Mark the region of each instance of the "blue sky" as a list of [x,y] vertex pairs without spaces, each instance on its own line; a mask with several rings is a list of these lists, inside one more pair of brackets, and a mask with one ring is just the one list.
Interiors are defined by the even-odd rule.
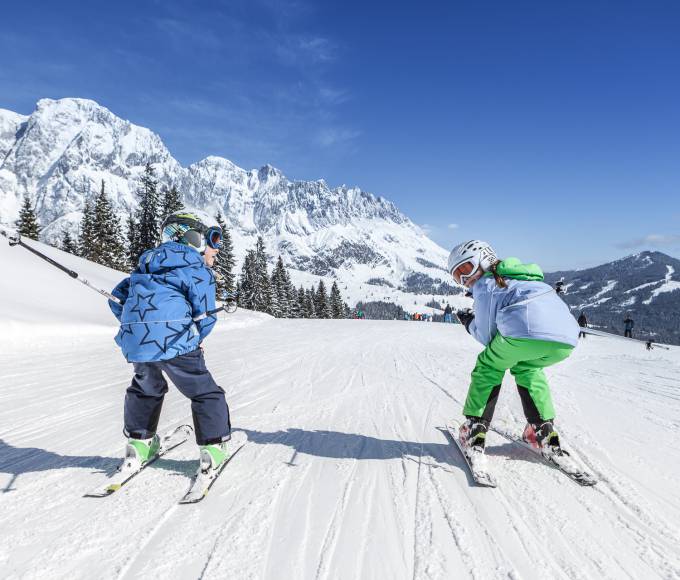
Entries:
[[91,97],[123,117],[158,132],[173,154],[185,165],[211,154],[226,156],[247,169],[271,163],[293,179],[326,179],[331,185],[350,184],[389,198],[445,248],[474,236],[491,242],[501,255],[515,255],[553,269],[593,265],[643,249],[658,249],[678,257],[680,248],[680,4],[674,1],[476,2],[449,1],[393,2],[246,0],[76,2],[67,0],[51,3],[12,3],[4,8],[0,29],[0,107],[29,114],[40,97]]

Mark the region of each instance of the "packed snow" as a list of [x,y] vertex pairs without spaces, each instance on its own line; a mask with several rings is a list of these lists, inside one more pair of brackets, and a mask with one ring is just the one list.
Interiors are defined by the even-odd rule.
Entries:
[[[450,419],[458,418],[479,346],[459,325],[395,321],[280,320],[243,310],[222,319],[205,343],[207,364],[228,395],[234,428],[250,438],[200,505],[177,505],[197,464],[197,448],[192,442],[174,450],[109,499],[84,498],[118,463],[123,450],[122,401],[132,373],[112,340],[117,328],[103,298],[21,248],[10,248],[0,237],[0,261],[6,268],[0,283],[0,384],[0,578],[230,578],[239,579],[662,578],[680,578],[680,451],[677,444],[680,427],[680,349],[646,351],[641,343],[588,336],[569,360],[549,370],[563,441],[601,482],[585,489],[535,459],[533,454],[491,433],[487,453],[499,482],[498,489],[475,488],[444,428]],[[161,418],[162,431],[191,421],[189,402],[171,388]],[[51,250],[91,282],[110,288],[121,274]],[[523,426],[521,407],[509,378],[498,403],[497,418],[519,429]]]

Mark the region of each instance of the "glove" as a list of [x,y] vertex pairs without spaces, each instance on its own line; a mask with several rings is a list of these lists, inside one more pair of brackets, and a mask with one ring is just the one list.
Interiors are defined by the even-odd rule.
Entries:
[[461,324],[465,326],[467,332],[469,333],[469,326],[474,319],[475,316],[471,309],[466,309],[460,310],[456,312],[456,316]]

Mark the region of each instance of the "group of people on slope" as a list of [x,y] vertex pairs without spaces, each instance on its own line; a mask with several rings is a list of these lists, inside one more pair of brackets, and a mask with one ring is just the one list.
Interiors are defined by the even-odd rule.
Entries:
[[[157,431],[162,404],[168,388],[164,373],[191,402],[196,441],[200,448],[200,470],[217,469],[228,456],[227,445],[231,430],[229,410],[223,389],[217,384],[206,367],[201,344],[213,328],[217,318],[209,312],[215,308],[215,280],[211,268],[222,243],[222,232],[216,221],[202,211],[186,210],[168,215],[162,225],[162,244],[141,254],[136,270],[113,290],[120,302],[108,302],[121,324],[116,340],[128,362],[133,363],[134,375],[124,398],[124,431],[128,439],[125,457],[133,457],[142,464],[155,456],[160,444]],[[545,453],[561,453],[559,437],[554,425],[555,412],[544,368],[568,358],[578,341],[579,327],[565,304],[543,280],[543,273],[537,264],[523,264],[516,258],[499,259],[489,244],[473,239],[454,248],[449,257],[448,270],[456,283],[466,288],[474,299],[476,315],[469,312],[458,313],[459,319],[469,333],[485,347],[478,357],[463,410],[466,419],[459,430],[460,441],[468,451],[483,452],[486,434],[493,416],[505,372],[509,370],[514,377],[527,421],[524,439]]]
[[[624,337],[633,338],[632,333],[635,324],[632,318],[628,314],[623,321],[624,325]],[[582,311],[579,316],[577,320],[578,324],[581,329],[585,329],[588,328],[588,321],[584,311]],[[579,338],[585,338],[587,333],[582,330],[579,333]]]

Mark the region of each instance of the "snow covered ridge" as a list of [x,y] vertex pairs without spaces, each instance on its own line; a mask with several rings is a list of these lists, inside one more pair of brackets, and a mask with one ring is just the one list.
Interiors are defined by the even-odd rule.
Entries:
[[[330,187],[323,181],[291,181],[271,165],[247,171],[222,157],[210,156],[186,168],[176,161],[158,136],[148,129],[134,125],[91,100],[71,98],[59,100],[41,99],[29,117],[0,109],[0,223],[15,220],[24,194],[34,199],[45,242],[57,240],[65,227],[75,234],[86,198],[99,190],[102,179],[121,219],[138,206],[137,193],[145,163],[152,163],[161,186],[178,186],[187,204],[213,212],[221,210],[232,230],[237,258],[241,258],[261,233],[272,257],[280,253],[286,262],[301,273],[338,278],[349,302],[369,298],[370,279],[383,279],[407,296],[394,298],[412,307],[416,290],[435,297],[451,293],[444,269],[448,252],[433,242],[390,201],[354,187]],[[295,283],[305,281],[293,271]]]
[[651,338],[656,341],[680,345],[680,261],[662,253],[645,251],[607,264],[584,270],[556,272],[546,275],[546,281],[553,283],[564,277],[566,292],[563,297],[577,317],[583,310],[590,322],[612,332],[623,333],[623,319],[629,314],[635,322],[634,336],[643,339]]

